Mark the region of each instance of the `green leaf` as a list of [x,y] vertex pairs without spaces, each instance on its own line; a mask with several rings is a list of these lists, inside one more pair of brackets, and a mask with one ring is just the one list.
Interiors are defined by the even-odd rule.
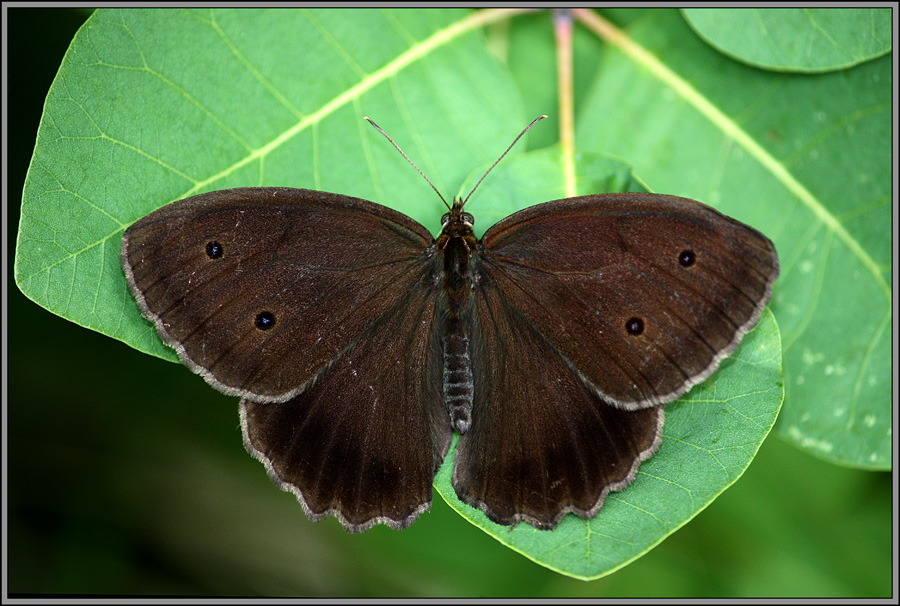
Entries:
[[653,11],[629,26],[623,47],[606,53],[592,96],[578,114],[578,143],[581,148],[611,153],[627,159],[651,190],[699,199],[763,231],[775,241],[782,267],[771,307],[779,322],[783,338],[786,398],[777,431],[803,448],[837,463],[884,470],[891,465],[891,163],[891,57],[883,57],[837,73],[797,76],[760,71],[729,60],[699,41],[676,11]]
[[[9,289],[9,475],[9,591],[37,594],[261,595],[485,597],[626,597],[892,596],[892,482],[890,473],[871,473],[826,463],[778,439],[767,439],[745,474],[707,509],[645,556],[612,574],[589,583],[562,576],[533,563],[460,518],[437,494],[431,511],[402,533],[380,526],[362,535],[347,534],[335,519],[309,524],[292,495],[275,490],[260,466],[242,450],[235,414],[236,400],[220,395],[180,365],[160,363],[51,315]],[[10,123],[9,127],[10,219],[16,224],[17,197],[34,144],[44,95],[74,32],[72,9],[9,9]],[[529,80],[520,90],[548,92],[547,102],[528,98],[525,113],[480,156],[463,162],[463,175],[496,158],[517,131],[538,113],[556,114],[554,60],[546,59],[540,64],[513,69],[514,76]],[[435,214],[423,223],[433,228],[443,207],[420,177],[412,173],[413,193],[397,192],[397,198],[411,196]],[[529,57],[554,53],[551,34],[509,43],[508,58],[512,66],[521,48],[531,44]],[[487,227],[494,194],[488,194],[493,173],[470,201],[479,228]],[[421,165],[418,148],[389,122],[401,115],[395,106],[385,114],[371,113]],[[608,77],[603,69],[582,78],[578,65],[599,61],[610,49],[582,58],[575,40],[576,89]],[[554,132],[549,120],[539,124],[511,153],[519,154]],[[621,27],[647,16],[647,8],[601,12]],[[503,21],[512,36],[523,20],[550,29],[550,14],[540,13]],[[277,44],[270,36],[247,35],[261,46]],[[388,147],[404,177],[412,169]],[[432,179],[443,178],[444,164],[426,170]],[[377,135],[367,144],[379,152],[387,143]],[[682,403],[669,407],[668,432]],[[439,185],[446,196],[459,184],[448,181]],[[637,113],[626,127],[639,129],[642,116]],[[291,170],[302,170],[305,157],[292,160]],[[595,35],[576,24],[576,38]],[[126,174],[116,169],[108,178],[111,184]],[[201,56],[208,48],[196,44],[190,53]],[[293,52],[287,70],[298,69]],[[423,151],[443,141],[427,140]],[[538,198],[529,192],[519,204]],[[70,170],[90,170],[70,162]],[[620,103],[632,101],[623,90]]]
[[708,43],[725,54],[747,64],[777,71],[820,72],[847,68],[889,53],[892,47],[892,12],[890,8],[815,8],[731,9],[700,9],[683,9],[684,16],[693,29]]
[[[77,34],[49,93],[24,193],[16,261],[16,280],[24,294],[57,314],[158,356],[175,359],[140,314],[126,286],[119,263],[120,233],[133,221],[167,202],[205,191],[247,185],[299,186],[343,193],[382,202],[435,229],[445,209],[415,171],[361,117],[369,114],[394,137],[446,195],[469,189],[526,123],[521,99],[509,75],[488,52],[478,27],[489,13],[450,11],[237,11],[100,10]],[[777,330],[769,320],[720,372],[693,392],[726,408],[711,422],[712,408],[674,405],[667,433],[679,428],[678,419],[697,426],[680,430],[685,441],[706,451],[718,470],[690,479],[665,472],[689,496],[653,530],[642,529],[637,543],[626,525],[607,539],[632,544],[632,549],[580,563],[553,559],[546,546],[567,533],[540,533],[542,540],[515,544],[515,548],[547,566],[578,578],[598,577],[640,555],[702,509],[744,471],[774,421],[780,402]],[[564,160],[556,147],[504,159],[469,204],[478,217],[478,235],[495,221],[524,206],[565,196],[561,167],[572,161],[580,193],[644,190],[627,165],[593,153]],[[727,436],[722,454],[708,437],[696,442],[683,436],[694,432]],[[734,409],[755,421],[744,427],[721,421]],[[765,362],[741,363],[748,346],[768,353]],[[506,544],[504,532],[488,531]],[[739,388],[720,392],[722,382]],[[283,44],[261,44],[275,36]],[[763,366],[763,379],[752,379]]]
[[126,286],[119,262],[120,235],[130,223],[166,203],[205,191],[252,185],[305,187],[363,197],[392,206],[427,225],[438,225],[443,208],[425,183],[362,118],[367,113],[395,137],[443,192],[454,191],[473,166],[494,161],[512,134],[527,123],[512,79],[485,50],[478,24],[485,14],[462,11],[377,11],[157,10],[98,10],[77,33],[49,93],[23,195],[15,268],[16,283],[26,296],[58,315],[158,356],[177,360],[139,313]]

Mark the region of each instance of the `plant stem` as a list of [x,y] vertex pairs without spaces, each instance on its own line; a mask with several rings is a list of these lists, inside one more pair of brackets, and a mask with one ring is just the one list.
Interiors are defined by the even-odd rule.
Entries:
[[560,141],[563,165],[565,193],[566,197],[572,197],[577,194],[574,159],[574,120],[573,97],[572,44],[572,20],[570,11],[566,9],[556,9],[554,13],[554,22],[556,38],[558,86],[559,96]]

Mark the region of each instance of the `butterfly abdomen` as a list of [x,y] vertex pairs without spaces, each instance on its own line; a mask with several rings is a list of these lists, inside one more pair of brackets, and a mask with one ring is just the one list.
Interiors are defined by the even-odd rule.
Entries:
[[[469,350],[469,336],[463,330],[456,330],[445,335],[442,340],[444,397],[450,416],[452,428],[461,433],[465,433],[471,425],[471,412],[474,389]],[[447,318],[448,325],[455,325],[459,328],[462,323]]]

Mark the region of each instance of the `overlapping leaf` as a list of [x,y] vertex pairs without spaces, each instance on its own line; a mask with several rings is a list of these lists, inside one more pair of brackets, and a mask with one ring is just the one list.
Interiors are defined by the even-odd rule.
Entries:
[[684,16],[693,29],[716,49],[747,64],[777,71],[820,72],[846,68],[888,53],[892,45],[892,12],[890,8],[781,8],[716,9],[706,8],[684,9]]
[[891,459],[891,102],[891,57],[882,57],[839,72],[802,76],[760,71],[730,60],[699,40],[676,11],[653,11],[632,22],[626,32],[629,51],[609,50],[595,78],[593,92],[577,116],[579,147],[626,157],[651,190],[699,199],[763,231],[774,240],[783,266],[771,306],[782,332],[785,360],[785,406],[776,429],[801,447],[838,463],[874,469],[888,469]]
[[[174,359],[139,312],[126,287],[119,263],[120,233],[133,221],[165,203],[204,191],[250,185],[296,186],[338,192],[383,202],[436,229],[443,207],[415,172],[361,118],[367,114],[386,128],[446,195],[454,193],[473,168],[491,163],[526,122],[519,93],[508,73],[488,54],[478,27],[482,13],[454,11],[182,11],[102,10],[93,16],[75,38],[49,94],[24,193],[15,270],[17,283],[24,293],[53,312],[153,354]],[[671,410],[663,448],[643,469],[633,488],[609,499],[600,517],[588,524],[573,518],[553,533],[536,533],[524,524],[514,531],[477,522],[497,538],[547,566],[582,579],[603,575],[640,555],[699,512],[744,471],[774,421],[780,402],[777,329],[766,319],[716,375]],[[505,160],[471,203],[479,233],[509,211],[564,195],[557,151]],[[597,155],[574,161],[581,193],[637,189],[628,168]],[[664,486],[670,511],[658,510],[653,493]],[[699,452],[703,461],[699,475],[687,464]],[[452,501],[445,489],[443,474],[436,485]]]

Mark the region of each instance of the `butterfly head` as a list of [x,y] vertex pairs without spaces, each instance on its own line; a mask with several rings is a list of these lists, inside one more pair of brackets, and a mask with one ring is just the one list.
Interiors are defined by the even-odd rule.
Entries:
[[444,214],[441,220],[442,228],[445,233],[449,230],[453,231],[464,230],[471,234],[474,223],[474,217],[469,213],[463,211],[464,201],[459,198],[454,198],[452,206],[450,208],[450,212]]
[[439,246],[442,250],[451,238],[463,238],[467,249],[474,249],[476,242],[473,233],[474,217],[469,213],[463,211],[464,201],[459,198],[454,198],[453,204],[450,208],[450,212],[444,214],[441,221],[442,225],[442,231],[438,241]]

